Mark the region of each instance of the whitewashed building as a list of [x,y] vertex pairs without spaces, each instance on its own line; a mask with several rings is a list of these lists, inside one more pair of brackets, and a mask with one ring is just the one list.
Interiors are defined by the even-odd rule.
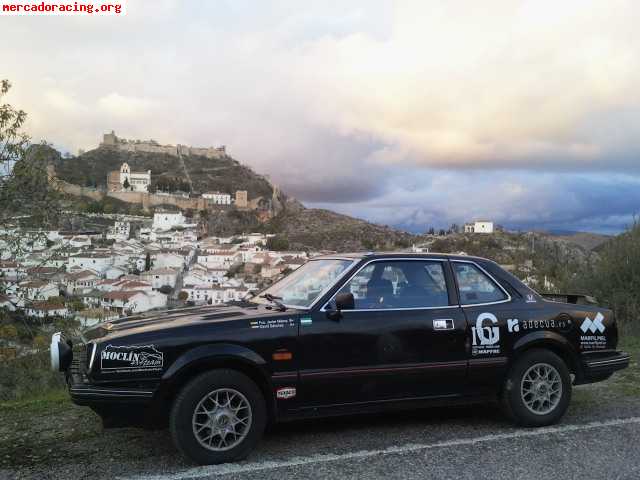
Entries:
[[0,294],[0,309],[4,309],[10,311],[15,311],[16,309],[14,304],[13,303],[10,299],[10,298],[4,295]]
[[494,223],[490,221],[475,221],[474,224],[474,233],[494,233]]
[[26,281],[19,284],[18,294],[20,298],[31,301],[38,300],[47,300],[52,297],[58,296],[60,294],[58,286],[54,283],[43,280],[34,280],[30,281]]
[[184,215],[180,212],[158,212],[154,214],[152,230],[167,230],[177,226],[181,226],[185,225],[186,221]]
[[83,252],[69,257],[68,262],[68,271],[72,271],[74,269],[90,269],[102,275],[114,262],[114,257],[109,253]]
[[13,261],[0,261],[0,277],[3,280],[14,281],[18,281],[25,277],[26,273],[24,269],[17,262]]
[[115,266],[110,266],[104,273],[105,278],[108,279],[117,279],[127,274],[129,270],[123,267]]
[[174,252],[157,252],[151,256],[154,268],[175,268],[181,270],[183,270],[187,262],[187,260],[184,256]]
[[205,255],[198,255],[197,262],[204,265],[208,268],[229,268],[233,265],[242,261],[242,255],[240,252],[233,250],[216,250]]
[[126,315],[134,313],[139,313],[158,308],[165,308],[167,304],[167,296],[158,292],[136,291],[113,291],[104,293],[102,297],[102,306],[103,308],[117,313],[121,315]]
[[494,223],[490,221],[476,221],[472,223],[466,223],[464,226],[464,233],[487,233],[489,234],[494,233]]
[[62,280],[62,284],[66,292],[73,295],[78,295],[94,289],[100,280],[100,277],[95,272],[88,270],[83,270],[81,271],[69,273],[64,276]]
[[62,317],[67,317],[69,313],[68,309],[62,304],[51,302],[44,301],[40,302],[33,302],[26,307],[25,312],[28,317],[39,318]]
[[151,171],[149,170],[145,172],[136,172],[132,171],[127,163],[123,163],[120,170],[119,181],[122,189],[125,189],[125,185],[127,182],[130,190],[140,192],[147,192],[151,181]]
[[230,194],[223,193],[219,192],[210,192],[208,193],[203,193],[201,198],[207,199],[209,203],[219,205],[231,205],[232,202]]
[[129,239],[131,227],[130,222],[126,222],[116,221],[112,227],[109,230],[106,236],[107,239],[112,239],[118,241],[125,241]]
[[179,274],[177,270],[169,268],[157,268],[141,273],[139,278],[151,284],[154,290],[158,290],[164,286],[168,286],[175,289]]

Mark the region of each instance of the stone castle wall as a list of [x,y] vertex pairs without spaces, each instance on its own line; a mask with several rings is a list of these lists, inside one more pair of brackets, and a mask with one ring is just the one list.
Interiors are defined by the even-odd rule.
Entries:
[[171,195],[161,195],[143,192],[106,191],[98,189],[84,187],[69,183],[54,177],[50,177],[52,183],[58,191],[70,195],[82,197],[95,201],[101,201],[106,197],[110,197],[127,203],[139,205],[147,212],[153,207],[171,205],[183,210],[189,209],[198,210],[204,210],[210,208],[224,208],[223,206],[211,204],[206,198],[187,198]]
[[152,140],[146,141],[134,140],[130,140],[119,138],[113,131],[103,135],[103,140],[100,144],[100,147],[112,148],[123,151],[132,152],[161,153],[175,156],[184,155],[195,155],[204,156],[208,158],[221,158],[226,156],[226,150],[225,146],[217,147],[194,147],[182,145],[162,145]]

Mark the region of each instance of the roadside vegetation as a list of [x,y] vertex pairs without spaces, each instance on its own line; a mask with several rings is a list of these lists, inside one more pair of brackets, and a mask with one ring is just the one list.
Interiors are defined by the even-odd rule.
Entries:
[[595,296],[599,302],[611,308],[615,313],[623,333],[631,333],[640,334],[640,224],[634,223],[626,232],[615,237],[598,248],[598,260],[587,264],[585,268],[578,272],[575,276],[574,284],[576,288]]

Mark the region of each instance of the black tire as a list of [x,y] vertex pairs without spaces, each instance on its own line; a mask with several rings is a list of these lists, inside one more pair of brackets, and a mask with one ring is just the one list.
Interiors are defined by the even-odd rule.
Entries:
[[[258,386],[247,376],[237,371],[228,369],[218,369],[201,374],[189,382],[180,392],[174,402],[170,417],[170,430],[175,445],[185,456],[202,465],[230,462],[246,458],[260,440],[264,431],[267,419],[265,400]],[[210,393],[219,389],[232,389],[243,395],[248,402],[251,410],[251,422],[245,437],[236,445],[228,450],[216,451],[203,447],[197,437],[192,426],[192,421],[196,408],[202,399]]]
[[[569,369],[563,360],[557,354],[545,349],[533,349],[526,352],[516,359],[509,372],[505,381],[502,392],[502,405],[506,415],[519,425],[527,427],[537,427],[555,424],[560,420],[568,408],[571,397],[571,379]],[[552,367],[557,372],[561,386],[561,392],[557,397],[557,401],[552,409],[552,402],[545,410],[541,405],[539,414],[533,411],[525,403],[522,392],[523,378],[528,371],[538,365],[546,365]]]

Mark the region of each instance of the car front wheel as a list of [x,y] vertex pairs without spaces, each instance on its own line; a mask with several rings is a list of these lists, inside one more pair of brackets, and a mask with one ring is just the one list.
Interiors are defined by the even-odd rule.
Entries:
[[558,355],[548,350],[536,349],[524,353],[514,363],[505,382],[502,395],[502,402],[507,415],[520,425],[531,427],[551,425],[559,421],[568,407],[571,396],[571,379],[569,370],[563,360]]
[[200,464],[215,464],[239,460],[245,458],[257,444],[263,433],[266,423],[266,410],[264,398],[258,386],[247,376],[234,370],[220,369],[201,374],[186,385],[175,400],[170,417],[170,427],[174,443],[183,454]]

